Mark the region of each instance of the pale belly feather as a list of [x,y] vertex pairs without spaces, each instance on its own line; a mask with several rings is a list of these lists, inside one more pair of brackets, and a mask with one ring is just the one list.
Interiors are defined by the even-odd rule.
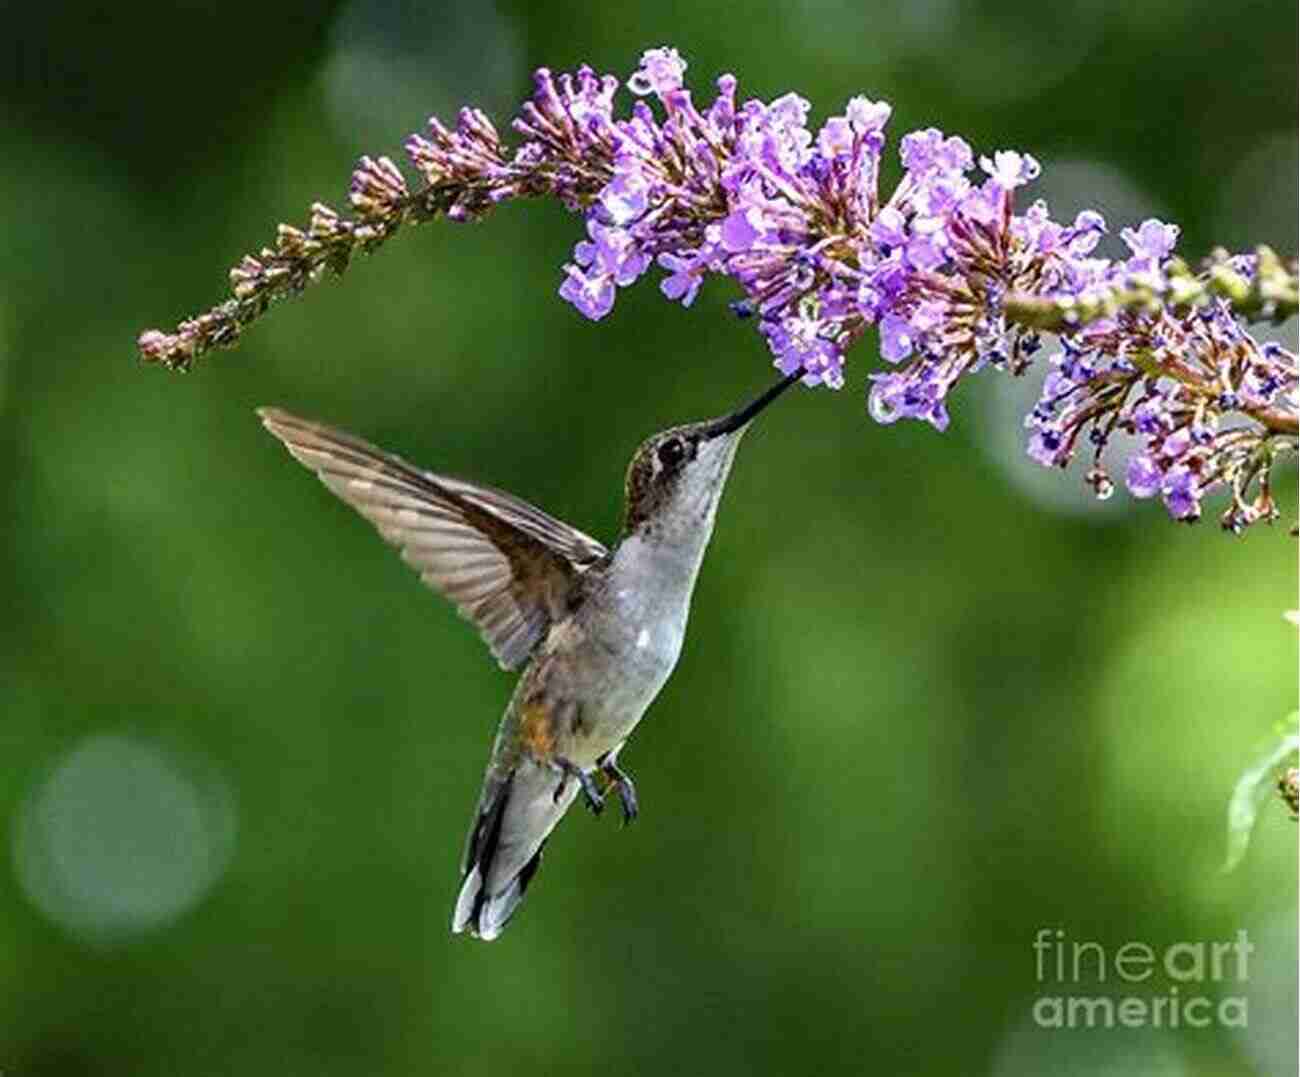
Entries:
[[625,590],[608,596],[609,605],[575,644],[573,669],[580,670],[573,686],[581,716],[561,747],[569,760],[584,769],[593,766],[600,757],[620,747],[644,715],[674,669],[681,651],[687,614],[685,602],[654,605]]

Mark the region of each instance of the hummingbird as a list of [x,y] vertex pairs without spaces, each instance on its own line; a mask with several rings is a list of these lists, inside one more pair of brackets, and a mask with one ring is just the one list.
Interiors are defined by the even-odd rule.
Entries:
[[623,746],[674,669],[680,655],[694,586],[714,526],[716,511],[740,441],[755,416],[802,376],[798,370],[728,416],[667,429],[640,444],[626,472],[623,533],[613,549],[507,492],[421,469],[343,431],[272,408],[258,409],[264,426],[335,494],[366,518],[431,588],[451,601],[475,625],[502,669],[523,670],[499,725],[465,847],[451,931],[493,941],[511,919],[538,869],[547,838],[579,794],[597,816],[612,793],[619,799],[625,826],[639,814],[635,784],[617,762]]

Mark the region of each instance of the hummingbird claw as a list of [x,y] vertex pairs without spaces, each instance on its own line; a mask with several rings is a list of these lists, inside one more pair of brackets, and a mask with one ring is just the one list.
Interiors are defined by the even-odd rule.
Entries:
[[586,805],[598,817],[604,809],[604,798],[591,775],[566,759],[559,758],[554,761],[561,771],[562,777],[552,800],[557,803],[566,788],[570,777],[575,778],[581,787]]
[[607,759],[599,764],[599,770],[611,787],[617,790],[623,813],[623,825],[627,826],[636,819],[639,813],[639,806],[635,786],[630,776],[620,769],[614,761]]

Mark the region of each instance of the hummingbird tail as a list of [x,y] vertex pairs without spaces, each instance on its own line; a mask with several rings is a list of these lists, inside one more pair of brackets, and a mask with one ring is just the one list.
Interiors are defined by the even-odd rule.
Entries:
[[577,784],[570,781],[557,797],[562,777],[550,769],[525,760],[502,780],[490,774],[470,836],[461,886],[452,921],[452,933],[468,932],[471,936],[488,941],[497,938],[515,912],[541,862],[543,848],[547,838],[577,794]]

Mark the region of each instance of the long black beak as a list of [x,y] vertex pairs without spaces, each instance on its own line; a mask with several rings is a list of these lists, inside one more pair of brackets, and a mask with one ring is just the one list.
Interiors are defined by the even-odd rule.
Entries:
[[733,432],[743,427],[787,389],[803,377],[804,371],[801,367],[767,390],[753,401],[731,414],[715,421],[704,430],[704,437],[711,438]]

